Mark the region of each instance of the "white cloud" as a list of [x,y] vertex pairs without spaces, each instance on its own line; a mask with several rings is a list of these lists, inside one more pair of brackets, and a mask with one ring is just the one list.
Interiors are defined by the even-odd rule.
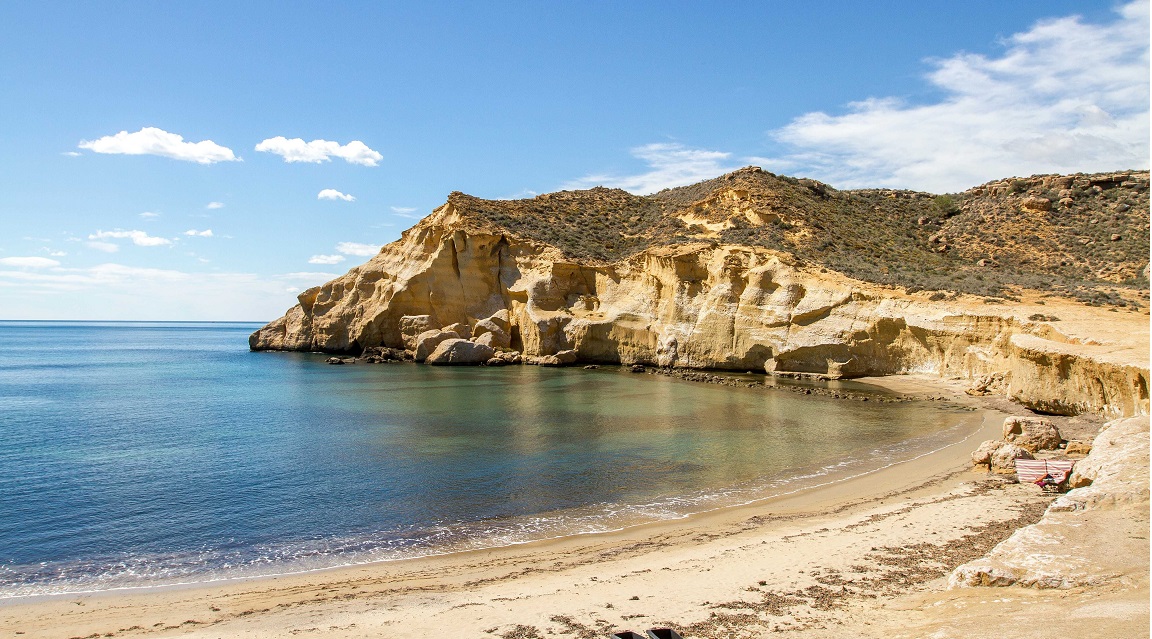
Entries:
[[54,250],[44,247],[43,250],[53,257],[60,257],[67,256],[67,252],[59,250]]
[[203,164],[211,164],[223,161],[238,161],[232,150],[208,140],[197,142],[185,142],[182,136],[153,127],[144,127],[139,131],[132,133],[124,131],[92,141],[83,141],[77,146],[99,153],[107,154],[154,155]]
[[380,245],[349,242],[341,242],[336,245],[336,250],[340,253],[347,255],[364,256],[374,256],[380,251],[381,247]]
[[139,217],[146,219],[153,219],[159,217],[160,213],[147,211],[139,214]]
[[250,273],[218,272],[189,272],[161,269],[131,267],[111,262],[87,268],[54,268],[39,271],[22,268],[0,269],[0,296],[13,301],[4,308],[5,317],[12,319],[44,319],[193,320],[253,320],[268,321],[281,315],[294,304],[299,291],[337,277],[332,273],[291,273],[269,276]]
[[334,189],[323,189],[317,194],[317,199],[322,200],[334,200],[353,201],[356,199],[353,195],[346,194]]
[[113,253],[119,251],[119,246],[114,243],[98,241],[90,241],[85,244],[90,248],[107,253]]
[[68,152],[64,152],[61,154],[67,157],[80,157],[82,154],[78,152],[74,151],[66,151]]
[[127,231],[118,229],[113,231],[98,231],[94,234],[88,236],[88,240],[121,239],[131,239],[134,245],[148,247],[169,245],[173,242],[168,239],[160,237],[150,236],[146,232],[138,230],[131,230]]
[[207,229],[200,231],[194,229],[190,229],[183,234],[187,236],[206,237],[212,237],[213,233],[211,229]]
[[316,264],[333,265],[345,261],[346,258],[342,255],[314,255],[307,262],[311,264]]
[[224,208],[225,204],[217,201],[213,201],[208,203],[205,208],[212,210]]
[[1008,37],[999,56],[960,53],[934,62],[926,80],[944,95],[937,103],[909,104],[897,98],[872,98],[851,104],[847,114],[807,113],[771,135],[789,148],[781,157],[760,160],[774,169],[807,174],[842,188],[869,186],[907,187],[940,192],[956,191],[1000,177],[1046,173],[1087,172],[1149,167],[1149,3],[1143,0],[1121,6],[1117,20],[1103,24],[1088,24],[1077,16],[1041,21],[1028,30]]
[[307,142],[300,138],[287,139],[282,136],[266,139],[255,146],[256,151],[273,153],[282,156],[286,162],[303,162],[318,163],[330,161],[332,157],[341,158],[350,163],[366,166],[376,166],[383,156],[360,141],[352,141],[343,146],[337,142],[319,139]]
[[731,153],[689,148],[677,143],[654,143],[630,149],[633,156],[644,161],[649,167],[648,171],[634,175],[593,174],[566,183],[562,188],[581,189],[597,186],[617,187],[636,194],[648,194],[667,188],[689,184],[712,178],[738,168],[725,163]]
[[0,259],[0,265],[31,268],[46,268],[59,266],[60,262],[56,260],[42,257],[5,257]]

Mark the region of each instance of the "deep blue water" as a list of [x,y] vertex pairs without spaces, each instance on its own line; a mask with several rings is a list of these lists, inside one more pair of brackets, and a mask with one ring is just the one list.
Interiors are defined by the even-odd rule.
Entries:
[[450,368],[409,364],[328,366],[320,354],[249,353],[246,338],[258,324],[0,322],[0,597],[268,574],[518,542],[579,532],[606,530],[754,499],[843,472],[855,472],[912,456],[958,434],[959,414],[928,404],[843,401],[768,388],[738,389],[604,369],[591,371],[532,367]]

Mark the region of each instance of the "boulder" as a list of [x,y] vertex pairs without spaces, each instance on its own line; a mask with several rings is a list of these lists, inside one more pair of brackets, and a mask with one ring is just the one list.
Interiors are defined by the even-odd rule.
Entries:
[[1006,418],[1003,427],[1003,439],[1027,450],[1032,453],[1042,450],[1054,450],[1058,448],[1062,440],[1059,432],[1055,425],[1049,420],[1041,417],[1023,416],[1013,416]]
[[506,360],[497,356],[488,359],[484,364],[487,366],[496,367],[505,366],[510,363]]
[[981,466],[990,467],[992,457],[1004,442],[1000,440],[986,440],[971,455],[971,459],[974,466]]
[[472,336],[471,328],[467,324],[458,322],[441,328],[441,331],[450,332],[454,332],[464,339],[470,339]]
[[556,353],[555,356],[563,365],[567,365],[576,363],[578,359],[578,356],[575,350],[561,350]]
[[398,327],[406,350],[415,350],[417,345],[417,337],[432,328],[431,319],[429,315],[416,315],[414,316],[402,316],[398,322]]
[[551,367],[559,367],[564,365],[556,355],[544,355],[533,359],[529,362],[540,366]]
[[434,350],[443,342],[449,339],[461,339],[461,336],[455,332],[433,329],[422,333],[416,338],[415,357],[416,361],[425,361]]
[[1015,463],[1016,459],[1023,459],[1030,460],[1034,458],[1032,454],[1027,450],[1012,443],[1004,442],[993,452],[990,459],[992,472],[1004,474],[1010,474],[1015,473]]
[[1092,443],[1087,441],[1077,440],[1068,441],[1065,451],[1065,455],[1088,455],[1092,449]]
[[504,360],[509,364],[522,364],[523,359],[520,353],[513,351],[505,351],[496,353],[496,356]]
[[486,332],[501,331],[505,333],[510,333],[510,324],[507,317],[508,313],[505,309],[490,317],[478,321],[473,329],[473,335],[476,336]]
[[1035,196],[1024,199],[1021,204],[1022,208],[1028,211],[1039,212],[1049,211],[1051,208],[1051,201],[1043,197]]
[[425,361],[432,365],[475,365],[487,362],[494,354],[494,350],[490,347],[458,338],[450,338],[439,343]]
[[482,344],[494,348],[508,348],[510,345],[510,338],[508,334],[501,330],[498,329],[494,330],[489,330],[475,337],[473,341],[478,344]]

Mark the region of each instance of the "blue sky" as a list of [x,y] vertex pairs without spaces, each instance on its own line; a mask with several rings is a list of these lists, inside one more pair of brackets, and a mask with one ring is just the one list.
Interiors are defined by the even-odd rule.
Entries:
[[297,292],[347,271],[458,190],[488,198],[516,198],[561,189],[608,185],[643,193],[703,179],[752,163],[778,173],[818,178],[839,187],[892,186],[948,193],[1007,175],[1148,168],[1149,2],[1000,2],[759,2],[413,3],[411,7],[374,2],[0,3],[0,301],[0,319],[271,320],[293,305]]

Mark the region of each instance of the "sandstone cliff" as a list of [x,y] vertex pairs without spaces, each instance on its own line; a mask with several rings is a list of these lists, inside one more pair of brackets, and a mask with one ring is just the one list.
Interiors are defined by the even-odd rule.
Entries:
[[[1131,172],[1096,176],[1044,176],[987,185],[948,199],[906,191],[841,192],[813,181],[782,178],[752,167],[708,182],[643,197],[609,189],[551,194],[525,201],[485,201],[458,193],[370,260],[333,281],[300,294],[298,305],[250,337],[251,348],[355,353],[373,345],[415,350],[420,333],[453,324],[472,328],[497,315],[508,325],[509,348],[532,357],[574,349],[581,361],[849,376],[925,372],[975,379],[995,375],[994,389],[1040,411],[1067,414],[1089,411],[1116,416],[1148,413],[1147,320],[1140,308],[1147,306],[1148,174]],[[1146,328],[1113,341],[1077,335],[1077,326],[1121,319]],[[982,296],[918,289],[943,277],[956,289]],[[1112,308],[1060,301],[1076,297]],[[1048,287],[1044,301],[1028,291]]]

